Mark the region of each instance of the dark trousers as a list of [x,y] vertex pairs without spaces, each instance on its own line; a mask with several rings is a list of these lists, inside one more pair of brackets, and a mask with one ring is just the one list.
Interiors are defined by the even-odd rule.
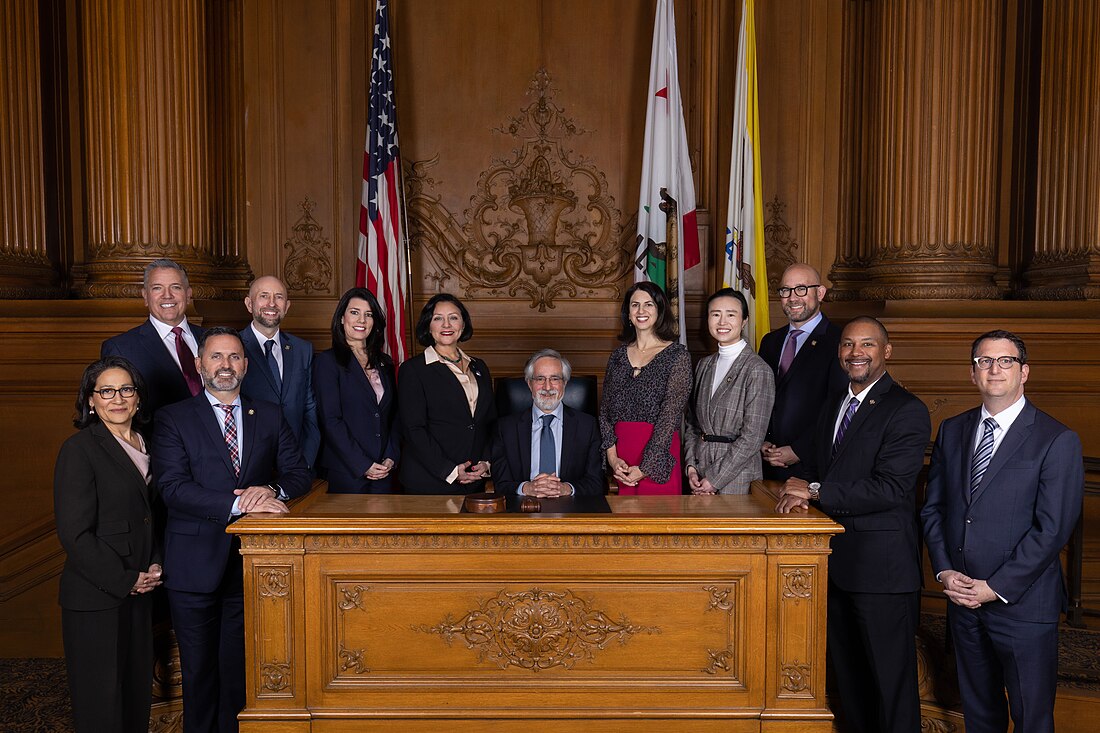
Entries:
[[76,733],[93,733],[114,732],[145,733],[149,728],[153,667],[153,650],[150,597],[146,594],[127,597],[118,607],[95,611],[76,611],[62,608],[62,628],[68,680],[72,702]]
[[[954,644],[967,733],[1004,733],[1008,728],[1009,708],[1015,730],[1030,733],[1053,733],[1057,675],[1057,623],[1038,623],[1013,620],[983,608],[972,610],[952,604],[948,606],[948,621]],[[1006,706],[1005,691],[1009,698]]]
[[839,729],[856,733],[919,733],[920,715],[915,638],[919,614],[919,592],[901,593],[854,593],[841,590],[830,582],[828,591],[827,662],[833,686],[840,698]]
[[185,733],[236,733],[238,729],[237,715],[245,705],[245,681],[242,564],[239,556],[233,553],[220,586],[210,594],[168,589],[168,596],[173,625],[179,646],[183,688],[183,720]]

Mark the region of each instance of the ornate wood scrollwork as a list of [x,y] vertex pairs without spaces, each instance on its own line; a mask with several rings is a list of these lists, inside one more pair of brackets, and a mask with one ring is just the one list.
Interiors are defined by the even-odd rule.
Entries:
[[791,237],[792,230],[782,216],[786,205],[776,195],[772,201],[765,204],[768,215],[764,228],[766,262],[768,263],[768,291],[773,292],[779,285],[782,274],[786,268],[801,260],[796,254],[801,245]]
[[339,667],[340,672],[346,672],[354,674],[368,674],[370,671],[366,664],[365,657],[366,649],[345,649],[341,644],[338,654],[340,662]]
[[275,661],[262,664],[260,669],[263,689],[273,692],[280,692],[289,688],[291,681],[291,665],[287,662],[282,662]]
[[584,296],[619,297],[619,284],[630,266],[632,232],[624,236],[620,213],[603,172],[595,164],[567,147],[570,139],[590,132],[566,115],[564,107],[557,106],[549,73],[544,68],[537,70],[527,92],[536,99],[495,131],[516,141],[511,157],[498,159],[482,173],[461,224],[432,192],[435,182],[428,173],[439,157],[410,163],[405,174],[411,248],[424,251],[437,270],[424,275],[440,289],[451,274],[457,275],[467,295],[524,296],[541,312],[554,307],[556,298]]
[[258,591],[261,598],[274,597],[280,598],[288,596],[289,591],[289,571],[280,569],[270,569],[266,570],[261,570],[258,574],[261,582]]
[[708,648],[706,651],[708,664],[701,671],[714,676],[720,672],[732,672],[736,651],[734,647],[733,628],[734,630],[735,589],[731,586],[721,588],[711,585],[703,588],[709,595],[709,600],[704,612],[718,611],[726,613],[728,620],[726,627],[726,648],[717,650]]
[[797,603],[799,599],[809,599],[812,597],[813,575],[813,568],[804,570],[802,569],[795,569],[787,571],[783,573],[784,583],[783,594],[784,598],[793,599]]
[[333,271],[330,253],[333,244],[323,235],[323,227],[313,218],[312,213],[315,203],[307,197],[299,205],[302,214],[293,226],[293,233],[283,246],[290,250],[284,265],[285,278],[288,288],[293,291],[299,291],[308,294],[312,292],[329,292],[331,284]]
[[809,664],[796,661],[789,663],[783,665],[781,671],[782,689],[792,693],[797,693],[810,689],[810,678],[811,668]]
[[660,634],[660,627],[633,625],[622,613],[616,622],[603,611],[593,608],[590,602],[568,590],[560,592],[535,589],[514,593],[501,591],[494,597],[481,601],[478,607],[456,620],[450,613],[436,626],[419,625],[412,627],[414,631],[439,635],[449,647],[456,636],[475,652],[479,663],[488,659],[503,669],[512,666],[537,671],[559,666],[570,670],[579,660],[589,661],[613,639],[624,645],[635,633]]

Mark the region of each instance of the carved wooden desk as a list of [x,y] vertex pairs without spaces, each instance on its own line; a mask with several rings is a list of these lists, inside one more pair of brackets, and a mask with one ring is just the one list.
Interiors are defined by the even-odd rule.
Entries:
[[819,513],[779,517],[767,496],[663,497],[609,497],[612,514],[558,515],[475,515],[460,513],[460,499],[448,497],[327,495],[315,492],[285,518],[243,518],[229,530],[241,535],[244,560],[248,699],[241,717],[241,731],[516,731],[533,725],[537,731],[830,731],[824,691],[827,556],[830,536],[841,528]]

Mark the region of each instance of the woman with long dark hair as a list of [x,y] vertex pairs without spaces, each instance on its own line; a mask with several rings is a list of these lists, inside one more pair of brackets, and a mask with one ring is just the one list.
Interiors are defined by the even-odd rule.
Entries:
[[162,515],[144,440],[137,427],[145,422],[146,390],[141,376],[126,358],[110,355],[86,367],[77,396],[75,426],[81,429],[61,445],[54,474],[54,501],[57,535],[67,555],[60,581],[63,638],[76,732],[98,733],[102,731],[146,732],[149,722],[153,668],[152,604],[149,592],[161,584],[161,552],[157,529]]
[[675,327],[668,298],[660,287],[650,282],[640,282],[631,287],[624,296],[620,313],[622,329],[618,337],[624,343],[611,354],[608,362],[600,408],[602,445],[620,494],[682,494],[680,452],[680,427],[691,388],[692,376],[690,356],[685,346],[676,341]]
[[394,488],[393,470],[399,456],[397,435],[393,425],[396,408],[396,392],[393,361],[382,349],[386,321],[375,296],[366,288],[353,288],[344,293],[335,310],[331,324],[332,347],[315,355],[313,363],[313,380],[322,445],[318,460],[321,476],[327,479],[330,493],[387,493]]
[[496,415],[493,389],[488,367],[483,361],[464,352],[459,346],[474,334],[469,313],[459,299],[442,292],[432,297],[422,310],[416,328],[416,336],[425,351],[403,363],[399,371],[400,421],[405,443],[400,477],[406,493],[437,494],[461,494],[481,491],[490,467],[491,433]]

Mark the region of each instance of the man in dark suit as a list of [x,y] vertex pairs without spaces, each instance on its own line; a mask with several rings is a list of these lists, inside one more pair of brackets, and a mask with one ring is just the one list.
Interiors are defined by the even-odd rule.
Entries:
[[846,392],[828,399],[816,426],[816,445],[807,458],[806,472],[812,483],[794,476],[785,482],[777,510],[785,513],[813,502],[846,530],[833,538],[829,563],[827,653],[830,676],[840,699],[842,730],[868,732],[894,731],[916,733],[920,728],[915,635],[918,621],[921,578],[916,513],[916,485],[931,432],[929,413],[921,401],[892,380],[885,367],[893,351],[885,327],[874,318],[858,317],[845,326],[839,346],[839,360],[850,379]]
[[197,365],[207,388],[197,396],[162,409],[152,442],[153,471],[167,507],[164,577],[182,665],[185,731],[237,731],[236,715],[244,705],[245,691],[242,565],[238,540],[224,531],[236,517],[253,512],[286,513],[285,500],[306,493],[311,480],[293,434],[278,405],[240,397],[240,386],[248,366],[243,346],[236,330],[218,327],[208,330],[199,348]]
[[562,404],[562,400],[571,372],[571,364],[553,349],[545,349],[534,354],[526,364],[524,374],[533,398],[532,407],[501,418],[498,422],[493,449],[492,472],[497,493],[512,493],[543,498],[577,495],[603,495],[606,485],[602,469],[599,428],[595,417]]
[[156,259],[147,265],[144,272],[142,296],[150,318],[139,326],[104,341],[101,347],[101,357],[116,355],[127,358],[141,374],[147,387],[148,396],[145,406],[149,415],[153,417],[160,407],[177,402],[198,394],[203,386],[194,365],[194,356],[204,329],[189,324],[185,312],[193,297],[185,269],[170,259]]
[[931,564],[949,600],[948,621],[954,644],[967,733],[1007,732],[1009,707],[1015,730],[1036,733],[1053,732],[1056,688],[1058,620],[1065,607],[1065,591],[1059,554],[1074,529],[1082,507],[1084,481],[1081,442],[1076,434],[1024,399],[1024,387],[1029,375],[1026,346],[1018,336],[1006,331],[991,331],[976,338],[971,349],[971,377],[982,398],[982,406],[945,421],[939,430],[930,465],[926,504],[921,513]]
[[308,467],[315,464],[320,441],[312,379],[313,345],[308,342],[281,330],[280,325],[290,306],[285,286],[277,277],[263,276],[253,282],[243,304],[253,317],[252,324],[239,332],[252,368],[246,374],[241,389],[243,397],[279,404],[298,442]]
[[845,388],[847,377],[837,359],[840,329],[829,321],[820,310],[820,304],[827,291],[818,272],[807,264],[793,264],[783,272],[778,290],[782,308],[789,320],[789,324],[765,335],[761,341],[759,353],[776,375],[775,399],[768,431],[762,449],[764,479],[781,480],[804,473],[799,463],[812,449],[817,416],[826,397]]

